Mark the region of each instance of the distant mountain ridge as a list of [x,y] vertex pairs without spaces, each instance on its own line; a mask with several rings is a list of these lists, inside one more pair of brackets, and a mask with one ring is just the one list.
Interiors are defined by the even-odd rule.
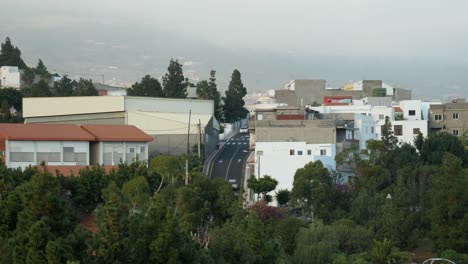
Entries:
[[184,74],[195,82],[201,79],[208,79],[209,71],[214,68],[217,72],[218,86],[220,90],[226,89],[233,69],[238,68],[242,74],[243,81],[249,92],[283,88],[284,84],[293,79],[325,79],[330,87],[340,87],[351,80],[370,79],[381,79],[393,86],[412,89],[415,96],[424,99],[441,99],[445,96],[456,94],[468,98],[468,66],[433,65],[420,60],[399,61],[354,59],[342,57],[324,56],[305,56],[288,52],[280,54],[254,50],[235,50],[222,48],[191,37],[141,26],[104,24],[99,26],[87,25],[66,29],[60,28],[39,30],[35,28],[13,31],[10,27],[3,32],[0,28],[0,39],[10,36],[14,44],[21,49],[23,59],[30,65],[35,65],[38,58],[42,58],[49,70],[78,77],[90,78],[99,83],[103,76],[105,80],[130,85],[147,74],[158,77],[164,74],[171,58],[177,58],[184,63]]

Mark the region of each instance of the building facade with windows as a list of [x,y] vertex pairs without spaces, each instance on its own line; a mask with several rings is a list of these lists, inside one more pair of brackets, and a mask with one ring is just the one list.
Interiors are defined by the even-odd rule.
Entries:
[[200,141],[204,148],[204,156],[207,157],[218,148],[220,126],[214,115],[214,104],[212,100],[202,100],[167,98],[159,98],[124,96],[87,96],[85,97],[55,97],[33,98],[23,98],[23,115],[26,123],[73,124],[107,124],[134,125],[155,139],[149,146],[149,155],[154,156],[162,154],[171,155],[178,155],[187,153],[187,143],[192,146]]
[[429,111],[429,125],[431,132],[444,131],[456,136],[461,136],[465,134],[468,129],[468,103],[464,102],[454,102],[450,103],[436,105],[431,105]]
[[132,162],[138,159],[146,161],[148,157],[148,143],[154,139],[133,126],[117,125],[90,125],[84,126],[65,124],[0,124],[0,149],[3,161],[7,167],[24,169],[30,166],[35,166],[43,164],[53,170],[59,170],[65,175],[69,175],[71,170],[75,173],[86,166],[95,165],[114,166],[122,162]]
[[0,68],[0,86],[4,88],[9,87],[19,89],[21,85],[20,71],[19,71],[18,67],[12,66],[3,66],[1,67]]
[[335,159],[336,145],[332,143],[314,144],[308,144],[305,142],[257,142],[255,151],[257,170],[255,173],[256,177],[260,176],[269,175],[278,180],[278,184],[277,189],[287,189],[291,190],[293,185],[294,175],[297,169],[304,167],[308,163],[320,160],[327,169],[335,171],[336,167]]

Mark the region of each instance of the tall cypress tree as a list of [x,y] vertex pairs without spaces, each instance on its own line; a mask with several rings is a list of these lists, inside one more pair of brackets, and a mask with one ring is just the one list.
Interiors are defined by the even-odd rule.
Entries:
[[187,83],[184,77],[182,68],[182,64],[178,62],[178,60],[171,59],[169,64],[168,71],[163,78],[163,91],[166,97],[173,98],[186,98],[186,91]]
[[231,80],[228,88],[225,93],[226,96],[223,99],[224,103],[223,108],[224,120],[228,122],[232,122],[237,121],[245,117],[248,111],[244,107],[245,103],[243,97],[248,93],[242,82],[241,78],[241,74],[236,68],[232,74]]

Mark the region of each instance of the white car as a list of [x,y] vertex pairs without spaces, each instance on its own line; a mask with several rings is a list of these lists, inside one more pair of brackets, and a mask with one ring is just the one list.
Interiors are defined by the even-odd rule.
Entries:
[[231,185],[233,190],[235,190],[239,189],[238,183],[237,183],[236,179],[229,179],[228,181]]
[[244,126],[240,128],[239,133],[244,134],[248,133],[248,127]]

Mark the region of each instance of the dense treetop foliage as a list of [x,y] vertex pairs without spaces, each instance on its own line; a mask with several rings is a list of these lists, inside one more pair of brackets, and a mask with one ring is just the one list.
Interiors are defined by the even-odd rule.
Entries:
[[325,169],[320,161],[308,164],[296,172],[292,191],[278,190],[276,197],[281,207],[269,206],[268,193],[275,189],[277,181],[269,176],[249,179],[249,185],[259,196],[260,200],[250,207],[242,208],[241,195],[235,195],[230,185],[221,179],[210,180],[200,172],[200,163],[195,159],[189,159],[189,182],[185,185],[184,156],[157,156],[147,166],[142,162],[119,165],[118,169],[107,172],[100,166],[84,169],[77,176],[64,177],[40,168],[30,168],[23,171],[0,167],[0,263],[64,263],[68,261],[83,263],[407,263],[416,256],[412,253],[420,240],[433,241],[432,254],[464,263],[468,260],[467,252],[468,196],[465,189],[468,184],[468,169],[460,158],[459,150],[462,143],[453,136],[436,134],[422,141],[428,152],[442,138],[454,144],[443,152],[440,161],[426,161],[423,154],[413,146],[397,144],[385,149],[383,141],[368,142],[368,154],[346,155],[353,158],[356,174],[348,184],[341,184],[340,175]]

